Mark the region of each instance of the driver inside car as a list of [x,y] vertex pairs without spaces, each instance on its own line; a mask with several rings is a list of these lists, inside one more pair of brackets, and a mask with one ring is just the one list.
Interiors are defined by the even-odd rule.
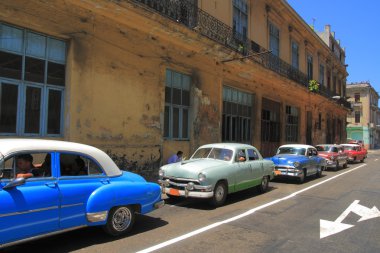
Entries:
[[33,165],[33,156],[29,154],[23,154],[16,157],[16,167],[17,165],[16,172],[16,177],[19,178],[24,178],[26,179],[34,176],[33,173],[34,166]]

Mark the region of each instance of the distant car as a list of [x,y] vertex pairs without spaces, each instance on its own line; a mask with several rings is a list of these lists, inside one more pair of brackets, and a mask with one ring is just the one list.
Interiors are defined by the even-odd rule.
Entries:
[[94,147],[70,142],[43,140],[11,139],[1,139],[0,147],[0,248],[27,241],[88,226],[102,226],[107,233],[115,236],[123,234],[131,230],[135,220],[135,213],[145,214],[164,205],[162,198],[159,184],[146,182],[142,177],[132,173],[121,171],[106,153]]
[[291,144],[285,145],[279,147],[275,156],[267,158],[274,162],[275,166],[275,171],[276,177],[288,177],[297,178],[301,184],[303,183],[306,177],[311,175],[315,175],[319,178],[322,174],[322,172],[326,166],[326,160],[318,155],[317,149],[314,147],[309,145],[295,144]]
[[227,194],[236,192],[253,187],[257,187],[261,192],[265,192],[268,188],[269,181],[274,177],[274,166],[273,162],[264,160],[258,150],[254,147],[249,145],[243,144],[220,143],[218,144],[210,144],[199,147],[189,160],[163,166],[159,171],[160,183],[164,192],[170,197],[185,197],[209,199],[213,205],[220,206],[224,204]]
[[342,145],[344,148],[344,152],[347,154],[349,163],[350,162],[355,162],[357,161],[364,162],[364,161],[367,157],[367,151],[365,148],[358,144],[342,144]]
[[364,147],[364,144],[362,140],[351,140],[347,143],[350,144],[357,144],[361,146],[362,147]]
[[347,168],[348,161],[348,157],[346,153],[344,151],[344,147],[340,145],[328,144],[319,144],[321,145],[316,145],[316,148],[319,156],[325,158],[327,162],[326,167],[327,168],[331,168],[335,171],[336,171],[342,166],[343,168]]

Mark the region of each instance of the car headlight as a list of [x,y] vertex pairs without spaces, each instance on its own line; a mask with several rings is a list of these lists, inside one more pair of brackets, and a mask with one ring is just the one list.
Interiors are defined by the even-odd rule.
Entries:
[[298,162],[294,162],[293,165],[296,169],[297,168],[300,166],[300,163]]
[[202,173],[201,172],[198,176],[198,180],[201,182],[205,181],[206,179],[206,175]]
[[159,170],[158,174],[160,179],[162,179],[164,176],[165,175],[164,170],[160,169]]

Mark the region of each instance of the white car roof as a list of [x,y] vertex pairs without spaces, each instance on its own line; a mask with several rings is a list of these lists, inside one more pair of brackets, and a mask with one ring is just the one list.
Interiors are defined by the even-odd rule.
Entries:
[[288,147],[303,148],[307,149],[310,148],[316,148],[310,145],[300,144],[285,144],[287,145],[283,145],[278,148]]
[[234,150],[238,148],[250,148],[254,147],[252,145],[237,143],[215,143],[211,144],[208,144],[200,146],[199,148],[209,148],[213,147],[220,148],[232,149]]
[[69,152],[74,152],[79,153],[90,156],[96,160],[104,170],[107,176],[116,176],[121,175],[122,172],[120,170],[109,156],[104,152],[94,147],[87,145],[71,142],[51,140],[35,139],[0,139],[0,152],[3,156],[7,156],[13,153],[23,151],[27,152],[46,151]]
[[360,147],[360,145],[356,144],[340,144],[343,146],[347,146]]

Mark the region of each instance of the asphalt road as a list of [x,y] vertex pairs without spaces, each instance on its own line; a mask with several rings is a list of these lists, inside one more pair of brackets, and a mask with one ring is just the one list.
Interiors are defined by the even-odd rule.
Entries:
[[[380,209],[380,151],[370,153],[365,163],[352,164],[346,169],[342,169],[337,172],[326,171],[322,178],[310,177],[302,186],[293,181],[284,180],[271,182],[269,191],[261,195],[254,189],[230,195],[225,206],[215,209],[209,206],[207,202],[195,200],[168,201],[166,206],[147,215],[138,216],[132,233],[124,237],[115,239],[104,234],[100,228],[87,228],[5,249],[2,252],[133,252],[141,251],[146,252],[312,252],[380,252],[380,217],[374,206]],[[323,226],[321,236],[321,223]]]

